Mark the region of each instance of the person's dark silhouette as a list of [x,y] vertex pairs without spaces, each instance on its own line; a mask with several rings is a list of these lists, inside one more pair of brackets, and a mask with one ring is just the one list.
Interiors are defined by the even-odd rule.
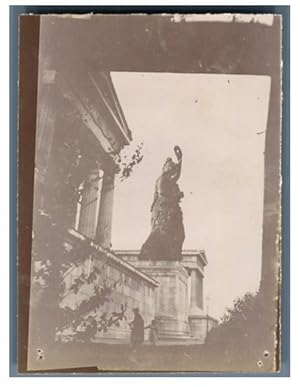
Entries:
[[138,308],[134,308],[133,310],[134,314],[134,318],[133,320],[130,324],[131,330],[132,328],[131,335],[131,344],[133,349],[136,350],[144,341],[144,321],[142,317],[139,312]]

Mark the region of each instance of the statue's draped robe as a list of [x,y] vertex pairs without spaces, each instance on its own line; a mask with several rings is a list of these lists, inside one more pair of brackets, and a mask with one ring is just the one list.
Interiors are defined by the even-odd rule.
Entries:
[[179,260],[183,258],[181,254],[183,242],[185,237],[182,212],[179,203],[183,195],[176,182],[179,177],[180,169],[179,164],[175,164],[174,170],[163,173],[156,182],[154,200],[151,209],[151,224],[152,228],[151,233],[142,247],[140,255],[140,259],[145,260]]

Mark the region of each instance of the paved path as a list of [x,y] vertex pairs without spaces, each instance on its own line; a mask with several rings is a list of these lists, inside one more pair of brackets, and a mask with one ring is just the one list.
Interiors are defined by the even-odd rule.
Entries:
[[128,344],[116,344],[112,345],[108,344],[86,343],[67,343],[63,344],[56,344],[52,348],[44,349],[44,360],[31,359],[32,369],[65,369],[87,367],[96,367],[101,371],[180,371],[189,370],[200,371],[205,365],[202,366],[203,350],[203,345],[173,345],[169,343],[165,345],[160,344],[159,346],[143,345],[135,354]]

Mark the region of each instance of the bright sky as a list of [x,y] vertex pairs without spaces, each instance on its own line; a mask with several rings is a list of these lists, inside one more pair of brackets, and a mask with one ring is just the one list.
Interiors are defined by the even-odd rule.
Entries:
[[247,291],[255,291],[259,285],[261,257],[263,206],[264,146],[270,86],[270,78],[259,76],[148,73],[113,73],[112,78],[127,121],[134,138],[131,150],[143,140],[144,159],[135,169],[131,177],[116,186],[114,206],[112,246],[116,249],[140,249],[150,231],[150,207],[153,198],[155,182],[161,172],[163,163],[168,155],[174,158],[173,147],[178,144],[183,152],[183,164],[179,186],[185,195],[182,204],[186,237],[183,248],[205,249],[208,261],[204,283],[204,297],[210,296],[209,311],[214,317],[221,317],[226,306],[231,306],[234,298],[241,296]]

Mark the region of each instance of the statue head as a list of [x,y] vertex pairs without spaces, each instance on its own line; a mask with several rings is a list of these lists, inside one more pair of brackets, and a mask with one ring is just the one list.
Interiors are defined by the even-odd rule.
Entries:
[[165,173],[171,171],[174,167],[175,163],[173,162],[172,158],[168,157],[170,158],[167,158],[163,166],[163,172]]

